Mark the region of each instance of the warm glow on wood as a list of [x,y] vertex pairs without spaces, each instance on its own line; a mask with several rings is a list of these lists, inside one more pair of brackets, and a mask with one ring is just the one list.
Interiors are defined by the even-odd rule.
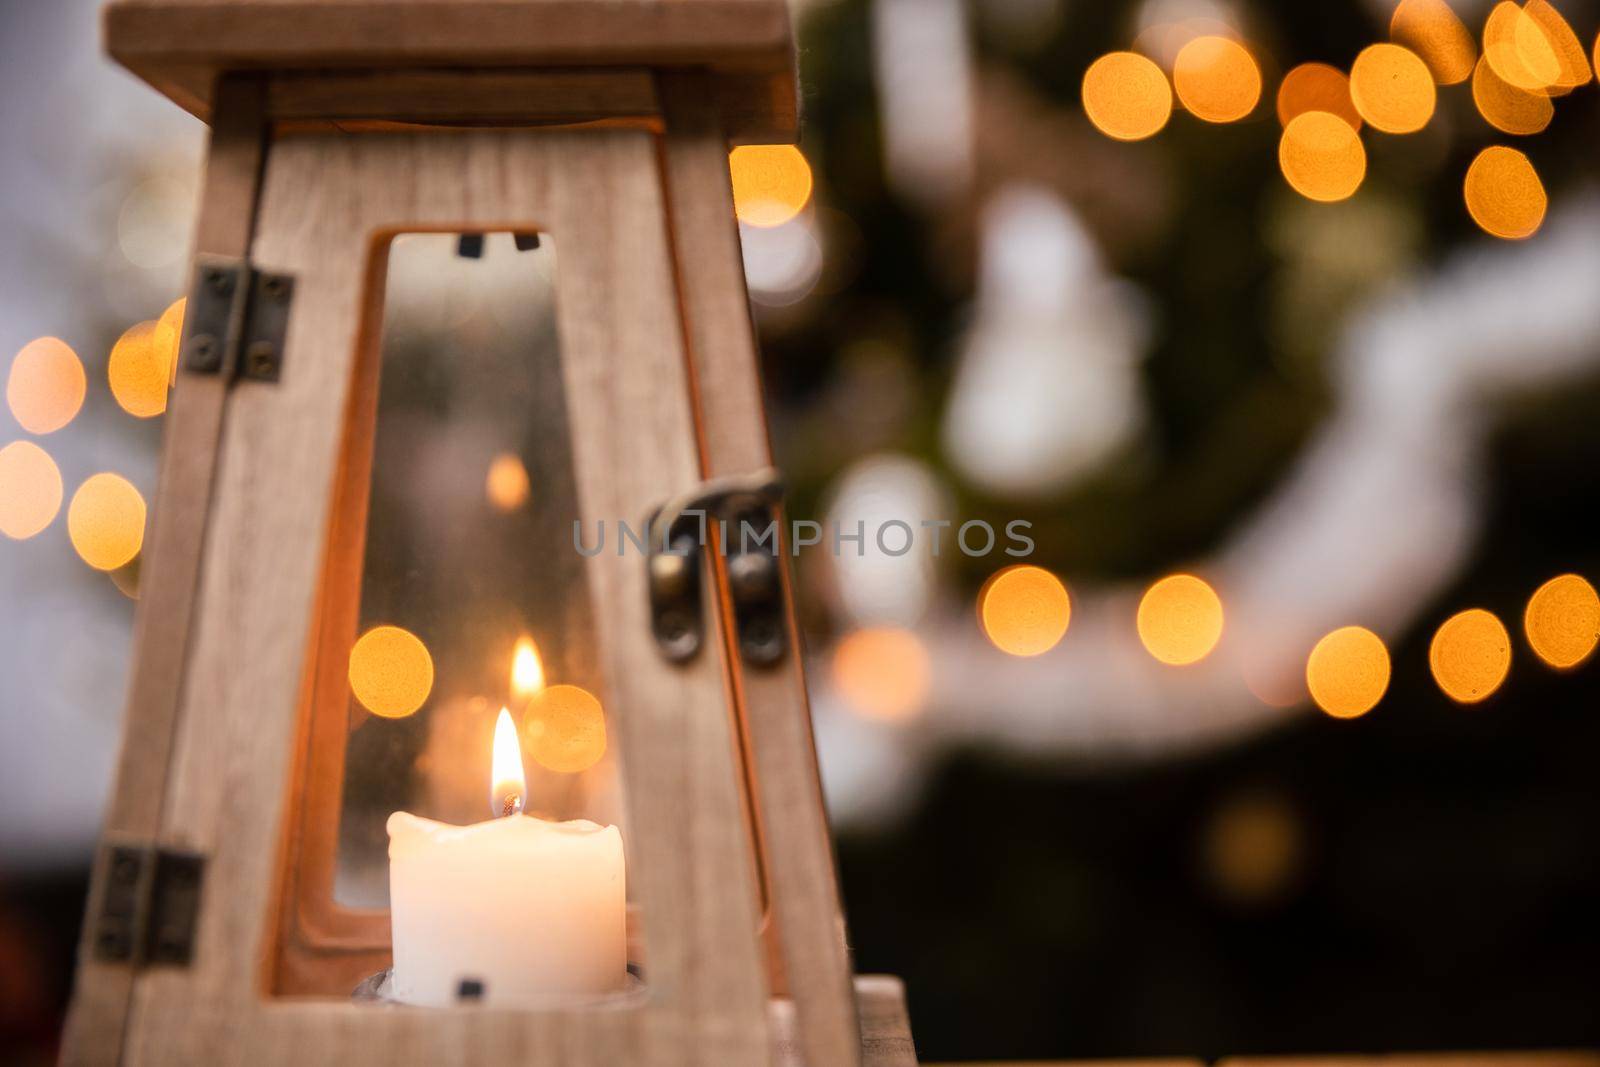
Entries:
[[49,434],[67,425],[80,410],[86,394],[86,376],[81,362],[70,346],[55,337],[41,337],[23,346],[12,362],[7,381],[6,394],[7,403],[18,424],[31,434]]
[[1003,570],[991,577],[979,596],[980,622],[987,637],[1001,651],[1018,656],[1034,656],[1053,648],[1063,637],[1069,625],[1071,609],[1069,594],[1059,579],[1045,569],[1030,565],[1020,565]]
[[493,814],[499,818],[518,814],[524,809],[526,798],[526,780],[518,735],[509,710],[502,707],[497,717],[493,740],[490,803]]
[[1432,74],[1416,54],[1398,44],[1380,43],[1365,48],[1356,58],[1350,73],[1351,98],[1360,115],[1376,129],[1395,134],[1415,132],[1425,126],[1433,114],[1436,103],[1436,88]]
[[1082,103],[1090,121],[1106,135],[1119,140],[1139,140],[1153,135],[1166,125],[1172,111],[1172,93],[1164,72],[1151,60],[1134,52],[1114,52],[1097,58],[1086,71],[1082,85]]
[[741,222],[763,228],[776,227],[794,218],[809,202],[813,186],[811,167],[798,149],[789,145],[749,145],[735,148],[730,154],[729,161],[735,211]]
[[139,491],[125,479],[112,473],[99,473],[88,478],[75,493],[68,509],[68,530],[74,548],[83,560],[96,569],[110,571],[122,566],[134,558],[142,547],[147,507]]
[[1330,202],[1346,199],[1360,187],[1366,172],[1366,153],[1357,132],[1342,118],[1323,111],[1310,111],[1296,117],[1286,126],[1280,139],[1279,162],[1284,178],[1295,191],[1312,200]]
[[1525,153],[1503,146],[1490,146],[1479,153],[1470,166],[1464,180],[1464,199],[1471,217],[1485,231],[1495,236],[1508,239],[1522,239],[1530,236],[1542,226],[1548,203],[1547,195],[1536,171]]
[[589,692],[577,686],[564,684],[547,687],[534,696],[527,709],[524,724],[530,755],[543,767],[556,772],[575,773],[588,769],[604,756],[608,744],[603,710],[599,700]]
[[1173,81],[1179,100],[1191,113],[1208,122],[1227,123],[1243,118],[1253,110],[1261,95],[1261,76],[1256,62],[1248,50],[1238,42],[1221,36],[1206,35],[1191,40],[1179,51],[1174,64]]
[[1354,718],[1365,714],[1377,704],[1387,689],[1391,671],[1390,658],[1382,640],[1370,630],[1357,626],[1346,626],[1325,635],[1314,647],[1308,658],[1306,670],[1307,687],[1315,703],[1326,713],[1337,718]]
[[0,449],[0,533],[17,540],[31,538],[46,528],[58,513],[63,495],[61,474],[53,459],[40,447],[30,442],[15,441]]
[[1211,586],[1200,578],[1185,574],[1178,574],[1161,579],[1152,585],[1141,600],[1137,613],[1136,626],[1142,644],[1153,657],[1162,663],[1178,666],[1192,664],[1206,657],[1217,644],[1222,634],[1224,619],[1222,602]]
[[1525,634],[1531,648],[1546,663],[1559,669],[1570,668],[1584,661],[1591,655],[1600,639],[1600,596],[1587,580],[1577,574],[1566,574],[1551,579],[1539,587],[1529,600],[1524,616]]
[[1507,629],[1495,615],[1483,609],[1468,609],[1454,615],[1439,627],[1430,645],[1429,664],[1435,681],[1447,696],[1460,703],[1476,703],[1492,695],[1503,683],[1509,671],[1511,656],[1510,638]]
[[369,630],[356,641],[350,653],[348,674],[352,693],[361,704],[374,714],[387,718],[402,718],[415,712],[423,705],[431,691],[434,679],[434,665],[426,645],[412,633],[398,626],[380,625]]

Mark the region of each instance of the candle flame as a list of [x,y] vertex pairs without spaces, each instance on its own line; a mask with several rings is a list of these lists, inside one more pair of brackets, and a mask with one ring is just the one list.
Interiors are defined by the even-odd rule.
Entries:
[[543,666],[536,646],[530,636],[524,635],[518,639],[515,647],[511,675],[511,687],[514,698],[525,699],[532,696],[544,688],[545,682]]
[[523,810],[526,791],[526,783],[518,735],[508,709],[503,707],[497,719],[493,744],[492,769],[491,807],[496,817],[516,815]]

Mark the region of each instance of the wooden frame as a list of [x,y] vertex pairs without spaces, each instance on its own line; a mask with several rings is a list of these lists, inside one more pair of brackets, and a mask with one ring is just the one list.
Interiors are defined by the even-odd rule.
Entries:
[[[852,980],[791,610],[788,656],[774,668],[746,667],[731,633],[726,575],[712,567],[707,642],[695,660],[675,666],[653,647],[642,560],[603,554],[585,563],[593,614],[607,622],[601,655],[629,810],[629,881],[639,886],[650,984],[644,998],[598,1011],[426,1010],[274,996],[271,990],[333,989],[381,960],[382,931],[374,921],[307,927],[296,908],[301,850],[331,828],[299,818],[308,780],[336,773],[343,743],[304,715],[321,585],[360,558],[326,551],[334,523],[362,523],[363,416],[375,399],[360,370],[375,359],[383,283],[373,245],[400,231],[545,230],[562,248],[556,315],[582,514],[639,517],[707,478],[753,472],[770,462],[726,163],[730,138],[784,117],[768,96],[729,105],[730,85],[792,86],[787,21],[774,31],[774,0],[550,0],[514,4],[405,1],[384,56],[340,49],[329,27],[372,14],[359,0],[232,5],[212,0],[114,0],[107,12],[113,52],[177,99],[200,77],[207,91],[184,102],[212,116],[213,132],[197,251],[230,254],[297,279],[280,381],[233,383],[185,371],[174,395],[149,565],[160,586],[143,602],[125,748],[106,840],[189,850],[206,857],[192,964],[147,968],[99,960],[93,946],[94,911],[106,898],[106,872],[97,873],[63,1060],[72,1064],[279,1063],[809,1064],[813,1067],[914,1063],[900,987],[893,979]],[[442,36],[472,69],[434,70],[438,51],[409,32],[472,6],[524,35],[558,10],[582,8],[590,36],[643,6],[673,31],[640,52],[622,36],[591,58],[648,60],[650,65],[596,69],[506,68],[490,60],[488,37]],[[173,27],[219,27],[226,8],[258,29],[292,9],[307,17],[302,51],[225,26],[197,68]],[[577,67],[584,57],[569,26],[533,51]],[[715,12],[728,19],[711,45],[696,36]],[[208,78],[234,65],[271,71]],[[694,70],[652,69],[688,56]],[[320,973],[281,981],[296,966]]]
[[[227,71],[259,70],[345,80],[350,95],[275,89],[273,105],[291,114],[305,108],[327,110],[330,100],[340,119],[373,118],[363,110],[404,111],[417,122],[451,94],[392,92],[396,74],[416,74],[424,83],[466,75],[484,88],[465,98],[476,122],[516,108],[578,120],[596,105],[583,81],[595,82],[605,68],[639,71],[668,68],[704,70],[726,135],[737,143],[792,141],[799,121],[793,38],[785,0],[235,0],[111,0],[104,11],[108,49],[113,57],[191,113],[209,120],[217,76]],[[503,80],[536,69],[571,78],[575,107],[562,112],[560,95],[506,93]]]
[[755,914],[720,647],[713,646],[687,668],[667,664],[652,647],[639,561],[602,554],[590,568],[592,595],[613,639],[604,653],[622,750],[651,756],[624,760],[629,796],[650,799],[632,807],[631,876],[640,885],[654,982],[642,1007],[601,1012],[433,1012],[263,998],[264,947],[273,940],[274,904],[310,619],[354,360],[375,343],[368,249],[375,234],[415,228],[539,228],[587,236],[566,244],[558,308],[582,508],[591,516],[644,514],[662,495],[694,485],[700,474],[651,136],[630,130],[569,133],[506,131],[437,136],[388,134],[357,138],[291,137],[272,145],[252,258],[298,279],[284,378],[277,386],[240,385],[230,394],[191,657],[160,837],[210,856],[194,964],[189,970],[152,970],[139,975],[127,1024],[127,1053],[134,1062],[342,1062],[357,1048],[374,1061],[505,1063],[511,1048],[540,1048],[551,1062],[723,1062],[759,1062],[770,1047]]
[[[216,469],[227,390],[220,380],[180,376],[169,403],[157,499],[172,501],[155,510],[145,551],[149,587],[137,612],[122,750],[111,792],[103,836],[106,843],[154,841],[160,829],[168,773],[190,643],[201,558]],[[218,84],[219,115],[212,127],[195,238],[196,254],[245,255],[251,244],[265,143],[264,79],[234,78]],[[132,994],[133,975],[126,966],[101,961],[93,950],[91,924],[86,922],[73,1000],[64,1035],[64,1061],[90,1063],[118,1063],[124,1021]],[[107,891],[107,850],[102,848],[93,873],[93,902]]]

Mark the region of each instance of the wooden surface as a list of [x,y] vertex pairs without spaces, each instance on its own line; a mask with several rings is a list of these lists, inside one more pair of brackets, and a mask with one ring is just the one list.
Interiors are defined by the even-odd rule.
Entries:
[[[856,976],[853,983],[854,996],[861,1021],[861,1048],[860,1061],[864,1067],[916,1067],[916,1059],[908,1019],[903,985],[897,977],[880,975]],[[794,1002],[785,997],[772,1001],[772,1013],[777,1040],[777,1051],[774,1067],[810,1067],[799,1045],[795,1028]]]
[[[143,592],[136,614],[130,677],[120,756],[103,827],[105,841],[143,844],[155,839],[159,828],[199,582],[199,570],[227,389],[219,376],[179,373],[165,419],[161,468],[144,558]],[[259,78],[235,78],[219,88],[219,116],[211,134],[195,236],[195,252],[243,257],[251,240],[264,144],[263,87]],[[98,860],[78,960],[77,991],[63,1036],[64,1061],[79,1064],[111,1064],[117,1061],[131,986],[128,965],[100,962],[93,955],[94,914],[105,880]]]
[[1031,1060],[938,1062],[925,1064],[922,1067],[1205,1067],[1207,1061],[1199,1059],[1169,1058],[1165,1059],[1052,1060]]
[[517,72],[513,71],[379,71],[348,73],[297,73],[272,76],[267,95],[267,115],[277,121],[380,119],[426,123],[581,122],[630,117],[653,118],[660,114],[653,76],[647,69]]
[[[811,1064],[845,1067],[859,1062],[858,1024],[842,910],[816,760],[792,595],[784,566],[789,654],[773,668],[751,668],[729,649],[752,769],[777,949],[787,989],[796,1006],[798,1039]],[[663,162],[682,305],[699,414],[703,470],[707,479],[755,473],[772,464],[758,366],[730,189],[726,146],[700,80],[664,76],[661,92],[667,118]],[[728,616],[726,576],[718,566],[724,616]]]
[[[794,137],[798,111],[793,38],[785,0],[110,0],[105,9],[105,48],[118,61],[186,109],[206,119],[212,112],[212,85],[219,71],[240,70],[282,72],[423,72],[435,78],[462,71],[532,72],[548,68],[700,69],[711,72],[725,127],[739,140],[785,141]],[[536,99],[505,95],[490,108],[500,117],[526,99],[528,112],[517,119],[536,122],[551,106]],[[439,106],[423,101],[422,112]]]
[[343,907],[334,897],[351,715],[349,659],[358,631],[379,400],[383,304],[388,246],[375,246],[356,313],[362,325],[355,348],[332,491],[332,503],[309,640],[289,806],[287,811],[276,952],[270,979],[273,994],[300,995],[347,993],[365,978],[392,965],[391,929],[388,911]]
[[865,1067],[916,1067],[917,1062],[907,1009],[903,984],[898,977],[880,975],[866,975],[855,978],[862,1037],[862,1061]]
[[[1600,1051],[1582,1050],[1513,1051],[1314,1055],[1266,1057],[1227,1057],[1214,1062],[1220,1067],[1600,1067]],[[1133,1059],[969,1062],[924,1065],[928,1067],[1203,1067],[1208,1061],[1200,1059],[1171,1058],[1167,1059]]]
[[137,980],[125,1062],[131,1066],[223,1063],[372,1064],[758,1064],[773,1053],[745,826],[741,812],[720,634],[688,668],[666,665],[650,640],[642,558],[604,554],[589,563],[596,618],[606,618],[604,660],[629,809],[629,879],[638,887],[650,964],[650,994],[641,1005],[589,1012],[434,1011],[267,997],[289,778],[296,752],[306,651],[355,357],[375,341],[376,322],[361,313],[375,237],[411,229],[528,227],[552,232],[561,250],[557,306],[580,499],[586,523],[624,515],[636,521],[664,497],[689,489],[700,477],[654,138],[640,131],[520,132],[286,138],[271,149],[254,255],[262,267],[297,275],[283,379],[277,386],[242,382],[229,397],[216,498],[202,568],[202,596],[161,838],[210,855],[195,960],[190,970],[148,969]]
[[1600,1067],[1600,1050],[1513,1050],[1509,1051],[1449,1051],[1445,1052],[1246,1057],[1227,1057],[1218,1061],[1219,1067]]
[[1206,1061],[1201,1059],[1165,1058],[1161,1059],[1052,1060],[1029,1060],[944,1062],[925,1064],[922,1067],[1205,1067]]

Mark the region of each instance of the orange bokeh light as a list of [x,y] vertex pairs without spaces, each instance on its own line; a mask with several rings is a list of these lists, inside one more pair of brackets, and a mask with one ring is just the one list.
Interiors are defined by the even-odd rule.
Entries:
[[813,188],[813,175],[809,164],[798,149],[789,145],[750,145],[737,147],[730,153],[729,162],[735,211],[740,221],[753,226],[767,228],[779,226],[797,216],[809,202]]
[[1279,161],[1284,178],[1295,191],[1312,200],[1330,202],[1346,199],[1360,187],[1366,172],[1366,154],[1359,136],[1344,119],[1322,111],[1310,111],[1295,117],[1285,128],[1280,138]]
[[1114,52],[1097,58],[1085,73],[1082,85],[1082,100],[1085,111],[1092,123],[1106,135],[1119,140],[1139,140],[1153,135],[1166,125],[1172,111],[1172,93],[1165,74],[1152,60],[1133,52]]
[[1308,657],[1306,669],[1307,688],[1316,705],[1331,716],[1344,719],[1355,718],[1367,713],[1380,701],[1388,686],[1391,670],[1389,655],[1381,639],[1370,630],[1357,626],[1347,626],[1331,632],[1318,641]]
[[157,321],[152,342],[157,357],[168,365],[169,385],[175,383],[179,362],[179,354],[186,303],[186,298],[179,298],[169,305]]
[[496,455],[490,463],[485,480],[485,490],[487,499],[494,508],[503,512],[512,512],[527,502],[530,494],[530,482],[527,470],[521,459],[514,454],[508,452]]
[[1366,47],[1357,57],[1350,72],[1351,99],[1360,115],[1377,130],[1398,134],[1414,132],[1425,126],[1433,114],[1436,103],[1436,86],[1432,75],[1425,63],[1414,53],[1398,44],[1380,43]]
[[23,346],[12,361],[6,387],[7,404],[19,425],[30,433],[42,435],[51,433],[67,425],[81,409],[86,393],[86,377],[80,358],[65,342],[53,337],[40,337]]
[[1483,31],[1483,54],[1501,80],[1528,91],[1549,92],[1561,78],[1563,68],[1561,59],[1541,24],[1522,7],[1510,0],[1501,0],[1490,12]]
[[348,676],[353,696],[369,711],[383,718],[403,718],[416,712],[427,700],[434,682],[434,663],[425,643],[413,633],[398,626],[380,625],[367,630],[353,645],[349,658]]
[[1481,151],[1469,167],[1463,185],[1465,203],[1472,218],[1486,232],[1505,239],[1524,239],[1540,229],[1547,209],[1548,198],[1538,175],[1525,153],[1503,146],[1490,146]]
[[873,627],[856,630],[845,636],[834,649],[831,662],[831,679],[841,696],[858,713],[869,718],[887,721],[903,721],[916,715],[924,706],[931,685],[931,660],[920,638],[909,631],[895,627]]
[[172,376],[169,355],[157,341],[157,321],[146,321],[135,325],[123,333],[114,345],[107,364],[108,381],[115,401],[129,414],[141,418],[153,417],[165,412]]
[[1519,88],[1501,79],[1485,59],[1480,59],[1472,77],[1472,92],[1475,105],[1483,118],[1493,126],[1505,132],[1518,135],[1529,135],[1540,132],[1548,126],[1554,114],[1554,107],[1548,95]]
[[1447,696],[1460,703],[1469,704],[1484,700],[1499,688],[1508,674],[1511,658],[1510,636],[1504,624],[1492,613],[1482,609],[1468,609],[1452,616],[1436,631],[1429,648],[1429,666],[1435,681]]
[[1341,71],[1326,63],[1307,62],[1295,67],[1284,76],[1278,89],[1276,107],[1280,123],[1286,126],[1298,115],[1313,111],[1320,111],[1335,115],[1344,120],[1355,130],[1360,130],[1362,120],[1350,97],[1349,78]]
[[89,477],[76,491],[68,508],[68,531],[73,546],[83,560],[96,569],[110,571],[122,566],[137,556],[142,546],[147,508],[141,494],[130,482],[118,475],[104,472]]
[[1221,638],[1224,622],[1223,604],[1213,588],[1202,579],[1189,574],[1176,574],[1161,579],[1153,584],[1142,597],[1136,616],[1136,627],[1142,644],[1154,658],[1165,664],[1179,666],[1192,664],[1206,657]]
[[1259,67],[1251,54],[1242,44],[1226,37],[1207,35],[1193,38],[1180,50],[1174,63],[1173,82],[1178,98],[1185,108],[1202,120],[1214,123],[1228,123],[1244,118],[1254,109],[1261,95],[1261,77]]
[[1391,39],[1415,52],[1428,66],[1436,82],[1442,85],[1458,84],[1472,74],[1477,54],[1476,43],[1470,32],[1445,0],[1402,0],[1395,9],[1390,22]]
[[602,705],[594,695],[579,686],[562,684],[547,687],[539,691],[528,704],[524,720],[524,734],[529,752],[537,763],[550,770],[563,773],[576,773],[590,768],[604,756],[607,746],[607,733]]
[[1530,647],[1546,663],[1559,669],[1571,668],[1586,660],[1593,652],[1600,637],[1600,596],[1587,580],[1577,574],[1566,574],[1551,579],[1540,586],[1530,598],[1524,614],[1524,631]]
[[981,625],[987,637],[1000,651],[1023,657],[1038,655],[1054,647],[1063,637],[1069,625],[1071,610],[1070,598],[1062,582],[1048,570],[1032,565],[1016,565],[992,575],[979,595],[979,612]]
[[0,449],[0,533],[17,541],[31,538],[49,526],[59,511],[63,495],[63,483],[58,467],[46,451],[32,442],[14,441]]
[[1587,55],[1570,25],[1547,0],[1527,0],[1523,8],[1524,17],[1514,24],[1519,50],[1542,56],[1546,48],[1555,55],[1558,71],[1547,87],[1554,95],[1563,95],[1588,82],[1591,76]]

